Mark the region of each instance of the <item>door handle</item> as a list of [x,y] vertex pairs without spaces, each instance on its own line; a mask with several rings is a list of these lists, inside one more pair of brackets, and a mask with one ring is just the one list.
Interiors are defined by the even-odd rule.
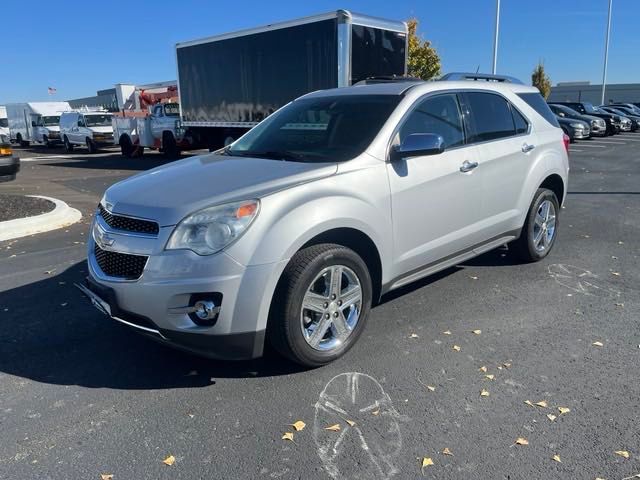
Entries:
[[478,162],[474,162],[464,161],[460,168],[459,167],[460,172],[468,172],[478,167]]
[[526,153],[529,152],[535,148],[535,145],[524,143],[522,146],[522,152]]

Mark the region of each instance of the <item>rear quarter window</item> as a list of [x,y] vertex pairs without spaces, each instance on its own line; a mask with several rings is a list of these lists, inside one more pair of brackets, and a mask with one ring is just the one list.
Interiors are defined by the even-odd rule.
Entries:
[[531,92],[533,93],[519,93],[518,96],[523,100],[546,120],[550,124],[555,127],[559,127],[559,124],[555,116],[543,98],[539,93]]

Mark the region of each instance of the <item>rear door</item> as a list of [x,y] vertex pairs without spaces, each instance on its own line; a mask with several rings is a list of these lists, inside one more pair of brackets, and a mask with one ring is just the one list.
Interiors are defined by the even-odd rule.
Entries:
[[478,158],[478,166],[475,174],[482,185],[482,194],[479,204],[482,214],[482,221],[476,225],[478,235],[485,241],[501,236],[517,228],[522,215],[518,208],[518,200],[525,184],[536,143],[531,138],[529,122],[522,113],[518,110],[503,96],[493,92],[464,92],[461,98],[468,134],[468,142],[476,146]]
[[394,161],[387,164],[391,194],[394,237],[394,254],[397,271],[393,273],[398,276],[414,271],[473,246],[477,239],[471,226],[479,221],[481,215],[482,185],[473,168],[463,172],[461,168],[465,162],[472,165],[477,161],[476,147],[466,145],[463,122],[457,96],[454,92],[428,96],[418,101],[402,122],[391,144],[399,144],[411,133],[430,133],[442,135],[445,143],[445,151],[441,154],[412,157]]

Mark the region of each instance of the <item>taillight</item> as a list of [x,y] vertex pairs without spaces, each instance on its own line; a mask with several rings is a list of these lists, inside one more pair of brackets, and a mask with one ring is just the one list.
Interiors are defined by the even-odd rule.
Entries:
[[567,134],[563,133],[563,142],[566,152],[569,153],[570,138]]
[[12,150],[10,146],[8,145],[4,145],[0,146],[0,156],[5,156],[12,155]]

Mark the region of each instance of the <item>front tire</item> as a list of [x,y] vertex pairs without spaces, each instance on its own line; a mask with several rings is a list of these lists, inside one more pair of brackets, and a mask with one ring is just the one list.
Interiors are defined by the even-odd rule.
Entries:
[[86,146],[88,150],[89,154],[94,154],[97,152],[97,148],[95,143],[89,138],[86,138]]
[[536,193],[529,209],[524,226],[523,227],[519,239],[512,243],[517,255],[525,262],[533,262],[540,261],[548,255],[553,247],[557,236],[558,223],[558,217],[560,210],[559,202],[554,192],[545,188],[539,188]]
[[66,152],[70,153],[73,152],[73,148],[74,148],[73,144],[70,143],[66,135],[64,137],[63,141]]
[[176,159],[179,157],[180,153],[177,143],[174,136],[168,132],[164,132],[163,137],[162,146],[165,157],[170,160]]
[[372,301],[372,282],[367,266],[360,256],[348,248],[334,244],[319,244],[301,250],[294,255],[282,275],[272,303],[267,334],[271,344],[284,356],[297,363],[310,367],[324,365],[344,355],[358,339],[366,324]]

